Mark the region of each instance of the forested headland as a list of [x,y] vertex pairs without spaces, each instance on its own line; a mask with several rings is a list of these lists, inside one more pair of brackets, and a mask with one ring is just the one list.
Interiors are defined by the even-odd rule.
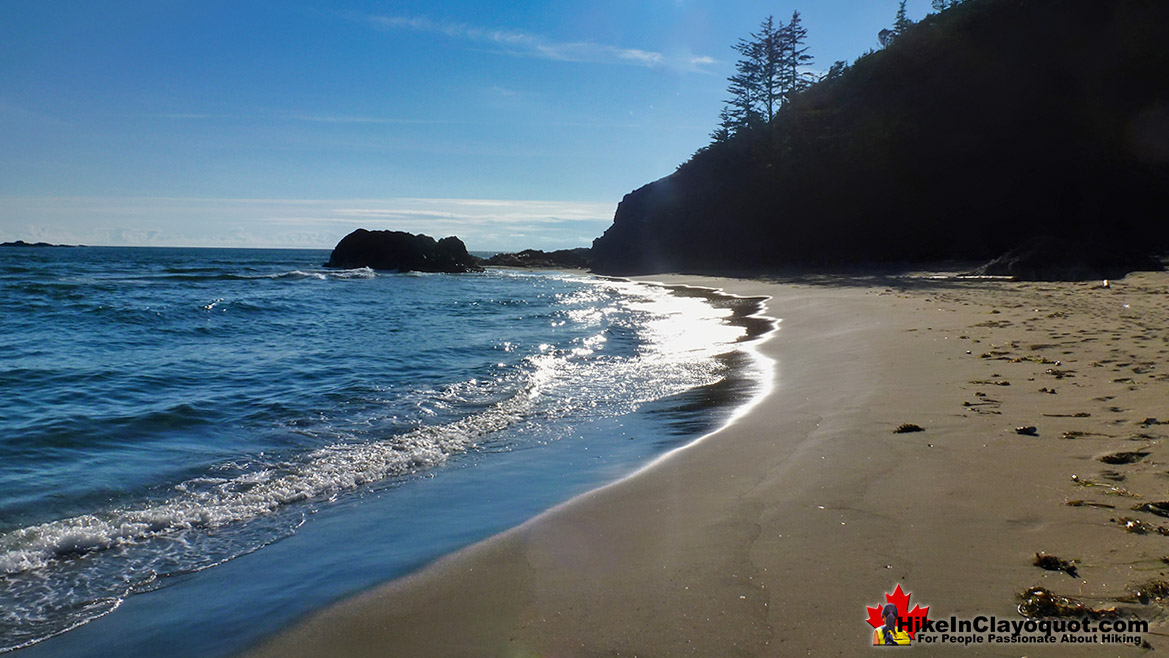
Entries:
[[593,245],[594,270],[609,273],[676,271],[763,271],[787,268],[906,264],[946,260],[987,260],[1037,236],[1054,236],[1066,244],[1149,253],[1169,247],[1169,50],[1164,43],[1169,4],[1161,0],[965,0],[941,0],[933,13],[915,25],[905,17],[904,5],[878,37],[883,46],[850,63],[838,62],[810,76],[805,33],[796,14],[788,21],[768,20],[733,48],[741,56],[728,90],[730,97],[709,143],[671,175],[628,194],[619,206],[612,226]]

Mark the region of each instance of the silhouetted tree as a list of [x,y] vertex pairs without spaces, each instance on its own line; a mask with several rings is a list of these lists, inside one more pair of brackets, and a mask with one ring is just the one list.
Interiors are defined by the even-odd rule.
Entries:
[[781,46],[781,29],[776,28],[773,17],[769,16],[762,22],[758,32],[750,34],[748,39],[742,39],[733,47],[741,56],[736,65],[736,73],[730,77],[728,91],[731,95],[723,122],[731,130],[753,126],[771,121],[784,96],[784,90],[780,83],[783,70]]
[[780,47],[782,26],[777,29],[772,16],[768,16],[761,24],[759,32],[751,35],[757,50],[760,64],[758,80],[762,114],[766,121],[770,122],[783,98],[783,94],[780,83],[780,76],[782,65]]
[[744,56],[736,64],[736,73],[728,78],[729,84],[727,90],[731,96],[726,102],[724,119],[734,132],[755,126],[762,122],[759,108],[761,95],[760,88],[760,78],[762,74],[762,65],[760,59],[760,49],[757,44],[742,38],[733,48]]
[[895,36],[901,36],[914,22],[907,17],[906,0],[901,0],[899,7],[894,20],[893,29]]
[[940,12],[960,4],[964,0],[932,0],[931,5],[934,10]]
[[800,70],[813,62],[805,44],[807,32],[800,22],[799,12],[794,12],[791,23],[777,25],[771,15],[761,23],[759,31],[739,40],[733,47],[741,56],[736,65],[736,72],[728,78],[730,97],[720,115],[720,127],[710,135],[717,142],[725,141],[739,131],[770,123],[778,110],[795,93],[809,86],[813,81],[811,74]]
[[800,71],[800,67],[810,66],[814,59],[807,53],[808,49],[806,45],[807,31],[801,24],[799,12],[795,11],[790,22],[780,30],[780,54],[782,65],[782,71],[780,77],[780,82],[784,97],[787,100],[810,85],[811,81],[809,74]]
[[894,22],[892,27],[880,30],[878,37],[879,42],[883,48],[891,44],[894,40],[902,35],[914,22],[907,17],[906,0],[901,0]]
[[848,63],[842,60],[838,60],[832,64],[826,73],[821,76],[820,80],[825,80],[837,78],[843,75],[848,68]]
[[719,126],[710,136],[714,142],[724,142],[729,140],[733,135],[738,125],[729,108],[725,106],[720,112],[720,122]]

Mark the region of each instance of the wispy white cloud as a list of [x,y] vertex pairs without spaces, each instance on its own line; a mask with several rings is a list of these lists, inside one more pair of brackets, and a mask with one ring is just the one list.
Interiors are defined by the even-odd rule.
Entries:
[[382,30],[409,30],[443,35],[455,39],[493,46],[503,53],[519,56],[533,57],[557,61],[627,65],[646,67],[667,67],[679,69],[700,70],[716,60],[705,56],[669,56],[657,51],[622,47],[590,41],[557,41],[538,35],[517,30],[485,28],[461,23],[436,21],[422,16],[395,16],[366,15],[357,17]]
[[608,227],[615,207],[610,203],[516,200],[420,198],[330,200],[309,199],[237,199],[50,197],[10,197],[0,197],[0,241],[20,239],[75,244],[116,245],[281,247],[331,248],[340,238],[356,228],[399,230],[441,237],[457,235],[473,250],[516,250],[526,248],[550,249],[585,246]]

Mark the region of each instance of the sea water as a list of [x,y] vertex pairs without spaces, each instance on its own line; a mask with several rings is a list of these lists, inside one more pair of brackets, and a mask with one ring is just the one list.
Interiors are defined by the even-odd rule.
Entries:
[[326,251],[25,247],[0,249],[0,649],[30,656],[152,655],[219,656],[234,653],[318,607],[408,572],[450,551],[510,527],[582,491],[622,476],[660,454],[708,431],[749,395],[758,375],[740,347],[753,330],[732,320],[748,315],[741,302],[575,273],[494,270],[462,276],[323,269]]

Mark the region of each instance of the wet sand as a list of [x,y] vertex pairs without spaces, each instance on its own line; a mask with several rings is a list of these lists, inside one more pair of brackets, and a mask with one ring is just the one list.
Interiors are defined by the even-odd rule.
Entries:
[[[768,295],[767,313],[782,320],[779,330],[757,347],[774,365],[773,387],[735,422],[627,479],[581,496],[515,529],[442,559],[422,571],[321,611],[256,649],[254,656],[851,656],[871,649],[866,607],[881,604],[898,583],[935,617],[989,615],[1018,620],[1018,593],[1034,585],[1154,621],[1145,639],[1156,649],[1169,649],[1165,608],[1155,600],[1147,604],[1118,602],[1134,585],[1169,575],[1169,538],[1155,531],[1169,520],[1131,507],[1169,499],[1169,335],[1169,274],[1135,274],[1104,289],[1099,284],[867,278],[787,282],[682,276],[646,277],[663,283],[708,286],[745,296]],[[929,655],[1140,655],[1139,647],[1093,645],[930,647]],[[1040,551],[1077,561],[1077,577],[1032,565]],[[1140,519],[1154,528],[1147,534],[1128,533],[1120,518]],[[1104,463],[1117,453],[1141,453],[1132,464]],[[895,433],[904,422],[922,426],[922,432]]]

